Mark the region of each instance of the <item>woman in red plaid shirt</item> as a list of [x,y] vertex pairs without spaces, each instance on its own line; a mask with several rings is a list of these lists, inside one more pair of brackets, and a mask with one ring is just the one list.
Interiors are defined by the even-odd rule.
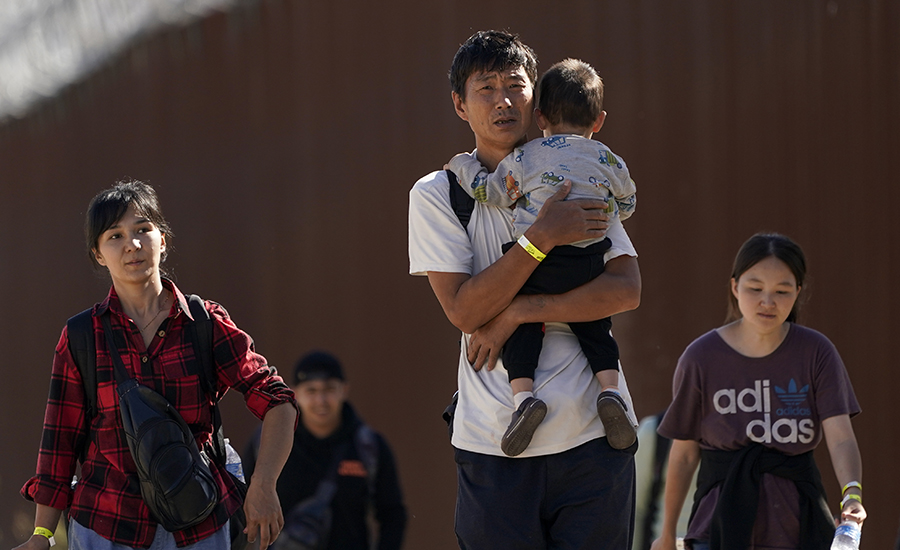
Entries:
[[[193,349],[185,334],[190,313],[184,294],[160,271],[171,235],[152,187],[139,181],[126,181],[96,195],[89,206],[85,228],[89,255],[96,268],[107,268],[113,282],[107,298],[93,307],[97,373],[97,415],[88,414],[82,378],[70,352],[66,328],[56,348],[36,474],[22,489],[22,496],[36,503],[35,534],[18,548],[47,550],[62,510],[69,508],[69,549],[76,549],[183,548],[198,550],[229,548],[228,520],[242,504],[231,478],[216,464],[211,465],[222,497],[211,515],[194,527],[170,534],[157,524],[141,498],[135,465],[126,443],[118,408],[112,362],[105,345],[100,317],[108,313],[113,330],[127,344],[118,350],[130,375],[165,397],[182,415],[201,446],[210,441],[212,429],[212,401],[192,369]],[[284,520],[274,485],[290,452],[297,415],[293,393],[262,356],[256,353],[251,337],[237,327],[222,306],[208,300],[205,304],[213,322],[213,346],[219,396],[232,387],[243,394],[248,409],[263,421],[260,455],[243,506],[246,514],[248,538],[266,548],[280,533]],[[71,480],[82,455],[82,475],[74,489]]]

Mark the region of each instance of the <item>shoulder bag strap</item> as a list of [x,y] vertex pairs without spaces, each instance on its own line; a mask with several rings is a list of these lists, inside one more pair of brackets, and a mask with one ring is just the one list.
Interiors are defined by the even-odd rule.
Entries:
[[361,461],[366,469],[369,494],[370,499],[374,498],[378,465],[378,458],[379,452],[377,439],[373,430],[365,424],[361,424],[357,430],[355,436],[356,449]]
[[475,205],[475,200],[462,189],[455,174],[449,170],[445,170],[449,181],[449,194],[451,205],[463,228],[467,228],[469,222]]
[[315,496],[316,500],[329,506],[336,493],[338,470],[341,462],[346,456],[351,444],[351,441],[345,441],[336,449],[328,468],[326,475],[322,478],[317,486]]

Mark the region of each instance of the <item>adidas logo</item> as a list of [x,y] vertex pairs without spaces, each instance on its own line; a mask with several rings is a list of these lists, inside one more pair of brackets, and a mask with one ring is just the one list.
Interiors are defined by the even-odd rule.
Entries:
[[[770,380],[756,380],[752,387],[743,389],[739,392],[733,388],[718,390],[713,397],[713,404],[717,412],[722,415],[737,414],[738,410],[747,413],[762,413],[762,418],[749,421],[746,426],[746,434],[753,442],[768,443],[775,441],[781,443],[811,443],[815,436],[815,425],[811,418],[780,418],[773,423],[771,417]],[[784,406],[774,411],[776,416],[810,416],[812,410],[797,406],[806,401],[809,387],[807,384],[798,390],[796,383],[792,378],[786,390],[778,386],[774,387],[776,397]]]
[[779,386],[775,386],[774,390],[779,400],[785,405],[791,407],[795,407],[806,400],[807,392],[808,394],[809,384],[805,385],[798,390],[795,380],[791,378],[787,390],[783,389]]

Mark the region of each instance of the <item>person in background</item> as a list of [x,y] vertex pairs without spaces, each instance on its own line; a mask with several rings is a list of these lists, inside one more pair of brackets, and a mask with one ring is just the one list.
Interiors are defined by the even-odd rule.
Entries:
[[[657,428],[665,411],[645,417],[640,422],[637,431],[638,449],[635,455],[636,479],[636,499],[635,534],[632,550],[649,550],[652,543],[662,532],[666,468],[672,441],[659,434]],[[682,538],[687,530],[693,492],[691,488],[679,516],[677,524],[677,536]],[[696,474],[690,485],[695,484]]]
[[[331,353],[316,351],[299,358],[294,371],[293,386],[301,412],[299,425],[294,435],[291,453],[277,483],[277,490],[286,519],[284,544],[289,547],[293,521],[303,521],[303,510],[317,511],[330,508],[330,529],[324,535],[329,550],[398,550],[402,546],[407,516],[394,457],[385,439],[365,425],[348,401],[349,386],[340,363]],[[244,468],[251,475],[255,467],[258,432],[247,449]],[[324,479],[336,482],[336,489],[330,497],[322,497]],[[369,510],[373,510],[377,533],[370,533],[368,518]],[[374,546],[370,542],[373,537],[378,541]]]

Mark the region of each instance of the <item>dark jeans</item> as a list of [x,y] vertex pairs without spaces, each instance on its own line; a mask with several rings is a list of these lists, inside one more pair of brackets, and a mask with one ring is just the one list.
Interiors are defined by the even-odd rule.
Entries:
[[[518,293],[522,295],[545,294],[561,294],[583,285],[601,274],[605,268],[603,256],[612,244],[608,238],[586,247],[562,246],[555,247],[534,271]],[[541,351],[544,327],[542,323],[527,323],[519,326],[505,344],[502,353],[502,358],[510,380],[521,378],[533,379]],[[594,373],[604,370],[618,370],[619,349],[610,332],[612,320],[608,317],[597,321],[569,323],[569,327],[575,335]],[[516,242],[503,244],[503,253],[507,252]]]
[[558,454],[524,458],[512,458],[479,454],[455,449],[458,475],[458,493],[455,523],[457,538],[461,550],[540,550],[555,549],[578,550],[631,550],[633,540],[635,477],[634,455],[638,444],[624,450],[611,449],[604,436]]

